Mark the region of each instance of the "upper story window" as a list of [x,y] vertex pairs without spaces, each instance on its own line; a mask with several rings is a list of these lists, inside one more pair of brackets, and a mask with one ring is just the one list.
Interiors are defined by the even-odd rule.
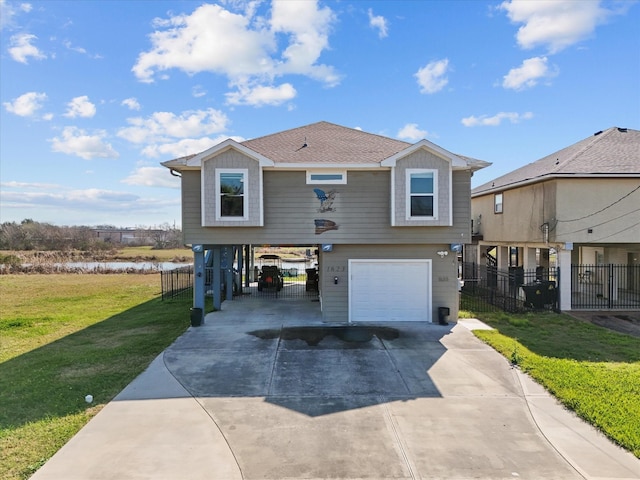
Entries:
[[494,196],[494,213],[499,214],[503,213],[503,193],[496,193]]
[[347,184],[347,171],[306,171],[306,184]]
[[407,192],[406,205],[407,219],[436,219],[438,210],[437,203],[438,196],[437,187],[437,170],[407,169],[406,173],[407,177]]
[[216,220],[246,220],[248,217],[248,203],[246,187],[247,183],[248,169],[216,169],[216,196],[218,200],[216,207]]

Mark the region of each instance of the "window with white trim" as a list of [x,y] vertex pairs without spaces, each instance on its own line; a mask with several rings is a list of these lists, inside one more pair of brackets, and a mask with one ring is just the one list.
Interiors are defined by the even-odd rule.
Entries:
[[437,189],[437,170],[411,169],[407,169],[406,174],[406,218],[413,220],[428,220],[437,219],[437,214],[438,210],[437,203],[438,194]]
[[499,214],[503,213],[503,193],[496,193],[494,196],[494,213]]
[[306,184],[347,184],[347,171],[306,171]]
[[247,187],[248,169],[216,169],[216,196],[217,200],[216,207],[216,220],[246,220],[248,217],[248,202]]

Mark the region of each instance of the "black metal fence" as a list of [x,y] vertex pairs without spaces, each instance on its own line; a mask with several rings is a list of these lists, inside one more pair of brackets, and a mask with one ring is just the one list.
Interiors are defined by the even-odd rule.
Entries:
[[557,310],[559,294],[559,268],[539,268],[527,270],[521,267],[510,267],[506,271],[493,266],[479,265],[475,263],[465,262],[462,266],[461,308],[479,311],[492,311],[503,310],[509,312],[521,312],[531,310]]
[[233,289],[234,299],[244,299],[270,297],[271,298],[294,299],[309,299],[313,300],[318,298],[318,278],[316,268],[310,268],[301,273],[298,269],[266,270],[254,272],[251,276],[249,284],[247,287],[245,276],[241,277],[238,273],[234,273],[234,280]]
[[599,265],[572,265],[572,309],[640,309],[640,265],[631,265],[601,264]]
[[193,266],[187,266],[167,271],[161,271],[161,278],[162,300],[174,298],[185,298],[193,296]]
[[[316,268],[305,269],[305,273],[299,273],[297,269],[282,269],[279,274],[269,277],[256,274],[250,278],[249,287],[245,283],[245,277],[234,270],[232,277],[233,285],[233,299],[270,297],[277,298],[307,298],[313,300],[318,298],[318,277]],[[167,271],[161,271],[161,279],[162,299],[185,298],[193,296],[193,267],[189,266]],[[212,295],[213,273],[213,268],[205,268],[205,288],[207,295]],[[221,293],[223,300],[225,296],[227,275],[221,271]]]

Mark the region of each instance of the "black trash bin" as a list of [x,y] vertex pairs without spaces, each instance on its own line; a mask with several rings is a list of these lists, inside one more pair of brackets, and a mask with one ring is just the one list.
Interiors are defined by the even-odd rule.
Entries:
[[554,281],[539,281],[521,286],[525,294],[526,300],[525,305],[531,308],[539,310],[544,309],[546,305],[553,305],[557,300],[557,289]]
[[199,308],[191,308],[191,326],[196,327],[201,326],[203,322],[203,309]]
[[439,307],[438,310],[438,314],[439,324],[442,325],[448,325],[447,319],[446,319],[450,314],[450,309],[447,307]]

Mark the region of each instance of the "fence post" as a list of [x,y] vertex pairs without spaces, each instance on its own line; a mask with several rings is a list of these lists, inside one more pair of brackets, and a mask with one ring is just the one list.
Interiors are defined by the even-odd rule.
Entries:
[[608,267],[608,308],[612,308],[612,306],[614,298],[614,279],[613,264],[609,264]]

